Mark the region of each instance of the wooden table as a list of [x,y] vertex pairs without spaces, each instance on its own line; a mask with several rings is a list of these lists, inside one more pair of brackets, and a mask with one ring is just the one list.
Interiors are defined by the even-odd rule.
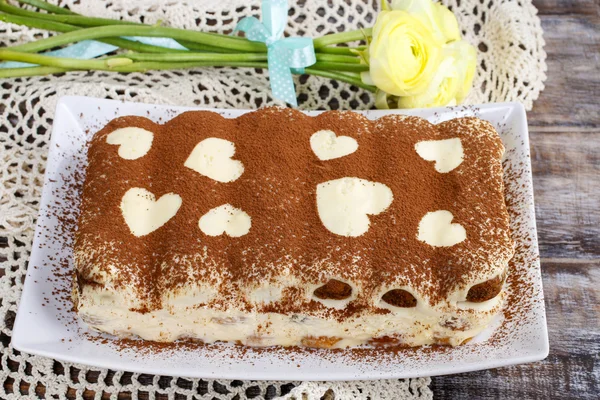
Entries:
[[471,373],[433,378],[432,388],[436,399],[571,399],[600,399],[600,2],[596,0],[535,0],[545,33],[548,69],[546,88],[528,115],[530,134],[536,211],[550,343],[550,355],[546,360],[529,364]]
[[[548,68],[546,88],[528,116],[530,129],[536,208],[550,342],[550,356],[541,362],[491,370],[432,378],[432,387],[436,399],[569,399],[600,399],[600,284],[600,0],[533,0],[539,11],[545,33]],[[37,394],[44,395],[42,387],[34,389]],[[95,393],[86,391],[85,398],[92,398]],[[27,393],[29,387],[20,387],[22,393]],[[67,397],[74,398],[74,392],[69,392]]]

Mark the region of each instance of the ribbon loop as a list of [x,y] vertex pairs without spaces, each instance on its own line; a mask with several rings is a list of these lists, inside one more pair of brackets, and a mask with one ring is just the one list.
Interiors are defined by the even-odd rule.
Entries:
[[234,32],[240,31],[244,32],[248,40],[266,43],[270,38],[270,33],[266,27],[255,17],[244,17],[236,26]]
[[253,17],[243,18],[237,25],[234,31],[244,31],[248,40],[262,42],[267,45],[268,57],[267,55],[270,84],[273,96],[290,104],[296,108],[297,102],[292,73],[303,73],[305,67],[312,65],[317,62],[312,39],[299,37],[289,38],[283,38],[283,32],[287,23],[288,0],[262,0],[262,7],[263,23]]
[[276,40],[283,36],[284,30],[287,24],[288,2],[287,0],[263,0],[261,7],[263,24],[271,35],[272,40]]

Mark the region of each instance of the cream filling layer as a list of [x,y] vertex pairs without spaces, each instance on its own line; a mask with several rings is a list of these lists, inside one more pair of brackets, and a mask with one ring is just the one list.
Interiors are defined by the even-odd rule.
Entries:
[[416,346],[439,343],[458,345],[479,333],[488,326],[493,318],[500,310],[505,292],[489,301],[482,307],[483,303],[477,304],[448,304],[431,307],[420,301],[416,307],[403,309],[395,307],[388,308],[392,312],[387,314],[376,314],[366,311],[341,321],[323,316],[311,316],[300,313],[286,315],[277,313],[245,312],[236,309],[220,310],[197,304],[189,297],[173,298],[165,308],[143,314],[129,309],[127,305],[127,293],[85,286],[78,297],[78,312],[82,319],[93,329],[122,337],[140,337],[147,340],[169,342],[185,338],[199,339],[206,343],[229,341],[251,346],[302,346],[307,338],[325,337],[338,339],[330,348],[344,348],[368,344],[370,340],[386,336],[398,338],[403,345]]

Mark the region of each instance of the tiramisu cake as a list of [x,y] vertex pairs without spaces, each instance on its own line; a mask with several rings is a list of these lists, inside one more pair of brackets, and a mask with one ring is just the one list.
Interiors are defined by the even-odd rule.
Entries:
[[459,345],[483,330],[500,310],[505,296],[503,286],[513,249],[503,191],[501,159],[505,147],[491,124],[475,118],[460,118],[434,125],[421,118],[393,115],[371,121],[356,113],[331,111],[312,118],[292,109],[266,108],[231,120],[209,111],[186,112],[161,125],[137,116],[115,118],[92,138],[88,154],[89,159],[75,247],[74,301],[80,317],[93,329],[121,336],[164,342],[187,338],[204,342],[227,341],[252,346],[301,346],[335,348],[363,345],[373,346],[442,344]]

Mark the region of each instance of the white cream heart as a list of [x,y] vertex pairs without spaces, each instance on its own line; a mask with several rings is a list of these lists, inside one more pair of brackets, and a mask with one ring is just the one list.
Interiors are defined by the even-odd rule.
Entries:
[[346,156],[355,152],[358,148],[358,144],[355,139],[347,136],[337,136],[332,130],[321,130],[311,135],[310,142],[311,148],[317,157],[321,160],[329,160]]
[[231,237],[239,237],[248,233],[251,227],[251,217],[245,212],[240,209],[236,208],[229,204],[225,204],[210,210],[199,219],[199,227],[203,233],[209,236],[218,236],[224,233]]
[[420,221],[418,229],[418,240],[435,247],[447,247],[456,245],[466,239],[466,232],[463,226],[457,223],[452,223],[453,217],[451,212],[444,210],[440,210],[432,212],[428,212]]
[[121,203],[120,207],[125,221],[133,235],[137,237],[144,236],[154,231],[159,228],[167,222],[176,214],[182,203],[182,199],[179,195],[172,193],[166,194],[162,196],[157,200],[154,194],[142,188],[135,187],[128,190],[123,197]]
[[134,160],[143,157],[151,148],[153,140],[153,133],[144,129],[136,127],[119,128],[106,136],[106,143],[114,145],[120,145],[118,152],[118,155],[122,158],[129,160]]
[[452,138],[452,139],[425,141],[419,142],[415,145],[415,149],[419,156],[428,161],[434,161],[436,171],[443,173],[447,173],[458,167],[464,161],[464,154],[462,144],[460,138]]
[[230,182],[234,181],[240,177],[244,171],[244,167],[241,161],[231,159],[235,153],[235,147],[234,143],[223,139],[215,138],[207,138],[197,144],[190,155],[184,163],[185,166],[201,174],[219,182]]
[[376,215],[386,210],[393,200],[393,194],[390,188],[383,184],[353,177],[347,177],[325,182],[317,185],[317,207],[319,216],[324,226],[332,233],[343,236],[356,237],[362,235],[369,229],[370,221],[368,215]]

